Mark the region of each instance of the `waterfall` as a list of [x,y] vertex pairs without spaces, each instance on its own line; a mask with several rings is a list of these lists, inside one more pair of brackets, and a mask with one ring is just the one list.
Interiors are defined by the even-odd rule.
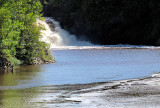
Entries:
[[49,17],[45,17],[45,20],[44,21],[42,20],[37,19],[37,24],[43,27],[45,29],[41,30],[41,32],[42,38],[40,40],[45,42],[49,44],[50,46],[50,48],[64,47],[69,46],[89,46],[93,45],[89,42],[85,41],[81,41],[77,40],[75,35],[72,35],[67,31],[61,28],[60,24],[58,23],[60,22],[58,22],[53,19]]
[[90,43],[91,42],[77,40],[77,39],[75,35],[72,35],[67,31],[61,28],[60,24],[58,23],[60,22],[58,22],[53,19],[49,17],[45,17],[45,20],[41,20],[37,19],[37,25],[39,25],[43,27],[45,29],[41,30],[41,32],[42,38],[40,40],[49,44],[51,49],[98,49],[115,48],[128,48],[126,49],[131,48],[149,48],[153,49],[158,48],[160,49],[160,47],[150,46],[142,46],[128,45],[124,45],[120,44],[116,45],[94,45]]

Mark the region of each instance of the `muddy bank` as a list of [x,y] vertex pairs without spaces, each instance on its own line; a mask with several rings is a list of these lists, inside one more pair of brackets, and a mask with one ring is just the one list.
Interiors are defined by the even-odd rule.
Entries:
[[38,91],[44,92],[32,101],[35,103],[37,103],[37,105],[42,105],[45,107],[62,107],[69,108],[74,107],[79,108],[83,107],[84,108],[118,108],[132,108],[139,107],[144,108],[149,107],[153,107],[155,108],[160,106],[160,101],[159,103],[160,95],[160,78],[159,73],[151,76],[151,77],[139,79],[125,80],[109,82],[98,83],[79,85],[72,85],[54,86],[40,87],[42,88]]

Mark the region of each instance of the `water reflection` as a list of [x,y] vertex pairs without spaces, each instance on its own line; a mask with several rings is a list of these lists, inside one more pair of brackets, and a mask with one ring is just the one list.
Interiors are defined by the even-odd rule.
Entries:
[[35,105],[34,104],[33,101],[31,104],[30,100],[38,95],[36,94],[38,93],[34,92],[36,90],[32,89],[28,90],[29,89],[22,89],[20,90],[0,90],[0,107],[3,108],[14,108],[12,107],[21,108],[27,108]]
[[136,78],[145,77],[155,72],[159,72],[160,70],[159,63],[160,65],[160,50],[133,49],[106,49],[102,50],[98,49],[87,49],[85,50],[55,50],[54,53],[56,57],[57,62],[52,64],[37,65],[31,66],[22,66],[14,69],[13,72],[2,72],[0,75],[1,82],[0,85],[0,90],[13,89],[22,89],[41,86],[52,85],[75,84],[83,84],[87,83],[100,82],[116,80]]
[[9,70],[5,69],[0,69],[0,75],[4,75],[9,73],[13,73],[13,69],[7,69]]
[[37,83],[33,81],[36,79],[40,79],[41,75],[40,77],[40,74],[37,73],[42,71],[40,69],[41,65],[36,65],[34,66],[24,66],[18,67],[13,70],[1,70],[0,73],[0,77],[1,81],[0,86],[0,90],[5,89],[14,89],[25,88],[33,85],[31,84],[33,83]]

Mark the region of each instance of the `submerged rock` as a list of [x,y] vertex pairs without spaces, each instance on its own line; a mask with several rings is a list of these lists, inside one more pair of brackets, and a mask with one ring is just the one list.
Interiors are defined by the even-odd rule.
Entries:
[[33,65],[34,64],[45,64],[54,63],[56,61],[51,60],[47,60],[40,58],[35,58],[34,61]]

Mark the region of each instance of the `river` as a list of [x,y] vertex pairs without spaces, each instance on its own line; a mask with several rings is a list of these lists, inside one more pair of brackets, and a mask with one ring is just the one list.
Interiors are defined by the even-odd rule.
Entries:
[[[31,99],[32,100],[41,98],[49,92],[53,93],[57,88],[63,94],[63,87],[67,85],[73,86],[79,84],[84,84],[85,86],[81,88],[84,88],[89,85],[94,86],[98,82],[108,82],[116,80],[121,80],[147,77],[153,74],[153,73],[160,72],[160,50],[155,48],[156,49],[147,48],[149,49],[137,48],[128,48],[106,47],[102,47],[86,48],[78,47],[80,48],[62,49],[55,49],[52,53],[55,58],[57,62],[52,64],[48,64],[29,66],[23,66],[15,68],[12,72],[1,72],[0,77],[1,80],[0,85],[0,105],[5,107],[9,105],[24,106],[29,104]],[[52,92],[47,88],[52,86]],[[43,91],[43,89],[48,90],[46,94]],[[56,95],[52,94],[53,97]],[[38,91],[41,90],[41,92]],[[36,103],[31,103],[34,104]]]
[[0,89],[9,89],[7,88],[16,89],[21,89],[40,86],[53,85],[76,84],[84,84],[89,83],[109,81],[118,80],[138,78],[142,78],[150,75],[156,72],[160,72],[160,50],[148,49],[119,49],[115,48],[107,49],[103,48],[105,49],[83,49],[55,50],[52,52],[55,57],[57,62],[52,64],[47,64],[31,66],[22,66],[14,69],[13,73],[3,74],[0,75],[1,82],[0,86],[4,86],[3,88],[1,87]]

